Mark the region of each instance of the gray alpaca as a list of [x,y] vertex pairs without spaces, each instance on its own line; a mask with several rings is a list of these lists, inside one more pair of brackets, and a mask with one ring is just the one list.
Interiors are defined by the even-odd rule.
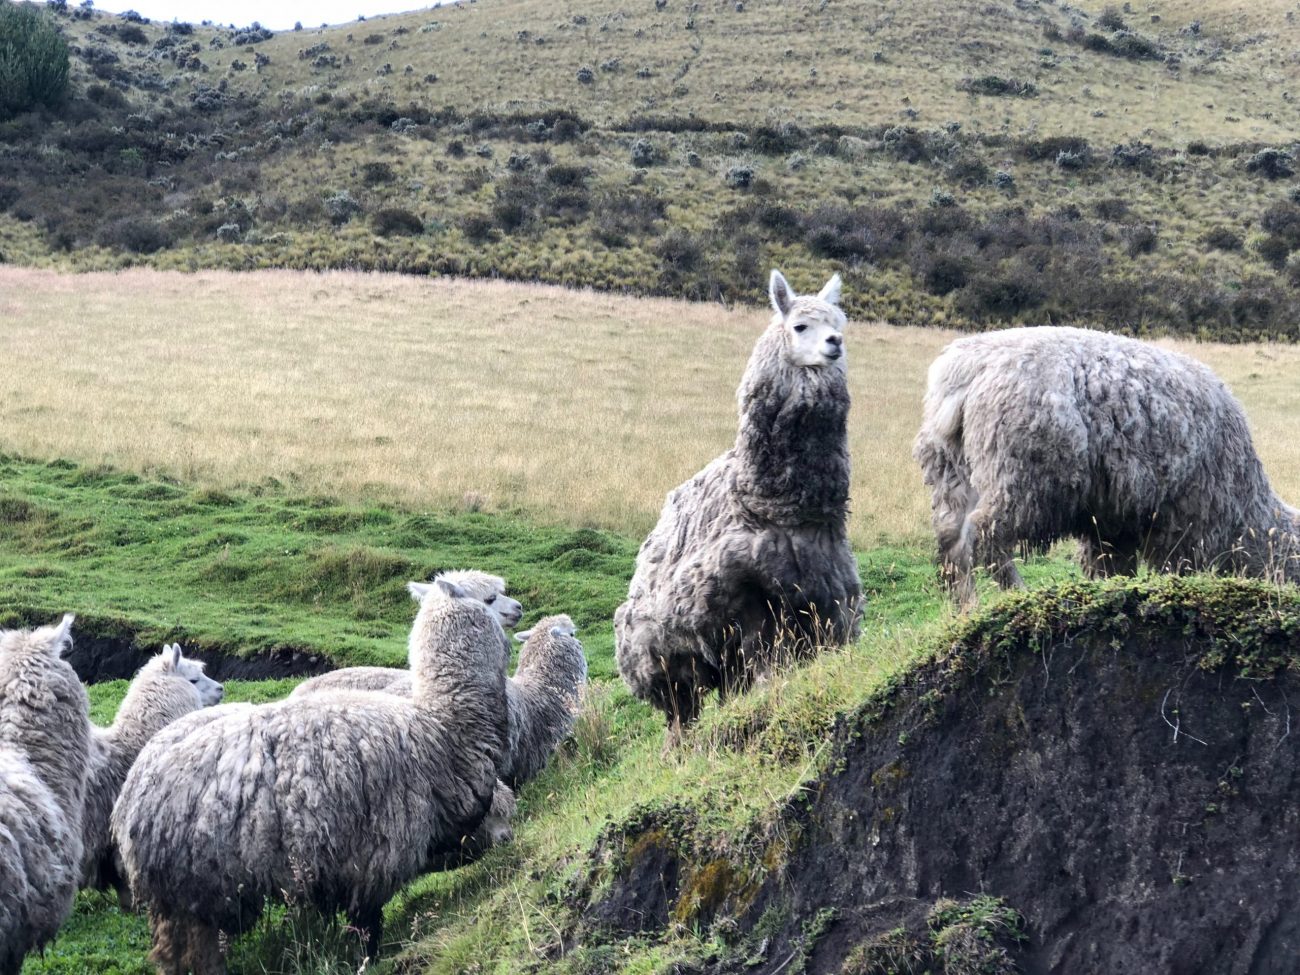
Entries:
[[1132,339],[1074,328],[1042,327],[1007,330],[963,338],[949,345],[930,367],[923,421],[912,452],[932,493],[932,515],[942,573],[952,595],[965,605],[975,601],[974,568],[987,566],[1002,587],[1023,585],[1012,559],[1017,549],[1042,550],[1061,538],[1078,538],[1082,568],[1090,576],[1136,572],[1140,559],[1158,571],[1221,570],[1293,580],[1298,579],[1297,512],[1273,493],[1253,446],[1244,411],[1225,385],[1206,366],[1190,358]]
[[668,496],[658,523],[640,549],[628,597],[615,613],[616,653],[620,673],[633,692],[665,712],[671,740],[698,715],[703,694],[716,687],[722,695],[743,690],[776,663],[855,639],[859,629],[862,591],[855,560],[847,540],[850,465],[846,429],[849,405],[842,336],[846,318],[838,307],[840,280],[836,274],[817,296],[795,296],[779,272],[772,271],[770,293],[775,315],[756,345],[738,390],[739,428],[734,447]]
[[259,706],[229,705],[195,712],[163,730],[144,748],[127,778],[112,817],[112,829],[137,902],[149,910],[153,929],[153,960],[165,971],[223,972],[218,932],[237,932],[257,920],[266,899],[286,896],[331,914],[340,909],[367,934],[370,957],[376,957],[381,941],[382,906],[394,892],[477,828],[488,812],[506,745],[505,653],[500,624],[490,610],[449,582],[409,585],[421,605],[408,644],[415,691],[411,700],[375,692],[338,691]]
[[82,826],[84,849],[81,885],[101,889],[116,888],[124,901],[127,891],[116,867],[109,836],[109,822],[112,809],[129,770],[142,748],[158,731],[194,710],[219,703],[223,695],[223,685],[205,676],[203,663],[183,657],[179,644],[165,646],[163,651],[149,660],[134,677],[110,728],[92,728],[85,808]]
[[[509,840],[513,834],[509,824],[516,807],[514,792],[543,770],[551,754],[573,731],[580,694],[587,678],[587,664],[583,647],[576,637],[576,627],[570,617],[564,614],[543,618],[529,630],[515,635],[522,644],[515,675],[506,680],[508,723],[508,744],[490,814],[472,837],[441,859],[438,869],[451,869],[477,860],[492,846]],[[333,673],[348,676],[348,684],[358,680],[361,686],[408,697],[413,693],[410,671],[385,668],[350,668]],[[309,680],[294,690],[296,698],[319,694],[329,688]]]
[[61,657],[71,644],[70,631],[74,616],[66,615],[60,624],[31,630],[0,631],[0,975],[18,975],[26,954],[49,943],[71,911],[78,884],[82,850],[81,828],[89,748],[89,706],[85,690],[73,670]]

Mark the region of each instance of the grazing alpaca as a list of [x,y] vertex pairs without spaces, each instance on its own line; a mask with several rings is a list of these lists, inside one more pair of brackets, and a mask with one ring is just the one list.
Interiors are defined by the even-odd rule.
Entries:
[[628,597],[615,614],[616,650],[619,671],[633,692],[665,712],[672,739],[698,715],[703,695],[714,687],[723,695],[742,690],[781,660],[807,655],[823,645],[844,643],[857,636],[861,612],[861,585],[847,537],[850,465],[846,429],[850,400],[846,379],[842,331],[847,320],[838,307],[840,280],[835,275],[817,296],[795,296],[779,272],[772,271],[770,293],[775,317],[756,344],[738,391],[739,427],[734,447],[668,496],[658,523],[640,549]]
[[1253,447],[1244,410],[1208,367],[1190,358],[1129,338],[1072,328],[1038,326],[965,337],[949,345],[930,367],[923,421],[912,452],[932,493],[932,516],[942,573],[953,596],[965,605],[975,601],[974,568],[987,565],[1002,587],[1022,585],[1012,559],[1018,547],[1038,551],[1067,536],[1079,539],[1082,568],[1091,576],[1136,572],[1140,559],[1158,571],[1178,572],[1211,568],[1291,580],[1300,579],[1298,512],[1274,494]]

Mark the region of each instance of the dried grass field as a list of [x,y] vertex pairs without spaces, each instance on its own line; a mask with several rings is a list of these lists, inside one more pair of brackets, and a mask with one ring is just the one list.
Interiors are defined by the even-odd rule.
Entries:
[[[629,298],[543,286],[331,272],[175,273],[142,270],[78,276],[0,267],[0,450],[37,458],[61,457],[221,487],[277,485],[296,492],[424,506],[518,511],[547,521],[641,533],[652,524],[666,492],[730,445],[735,430],[734,390],[766,314],[715,305]],[[852,536],[856,547],[922,540],[927,530],[927,497],[910,455],[928,363],[956,333],[855,321],[849,331],[854,476]],[[1288,345],[1168,343],[1210,364],[1244,402],[1267,469],[1283,496],[1300,497],[1300,454],[1290,433],[1300,409],[1300,348]],[[806,291],[822,282],[795,280]]]

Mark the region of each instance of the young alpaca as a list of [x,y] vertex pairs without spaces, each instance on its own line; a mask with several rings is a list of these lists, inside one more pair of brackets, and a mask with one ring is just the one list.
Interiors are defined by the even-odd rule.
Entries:
[[71,911],[77,888],[82,851],[81,826],[89,748],[89,703],[82,683],[61,656],[70,646],[73,615],[66,615],[60,624],[36,629],[0,632],[0,975],[17,975],[28,952],[49,942]]
[[[298,697],[324,690],[367,690],[399,693],[410,696],[410,673],[407,669],[373,666],[342,668],[304,681],[291,692],[291,696]],[[484,602],[497,616],[504,630],[514,627],[523,616],[522,604],[505,594],[506,584],[502,577],[475,570],[455,570],[437,574],[435,578],[445,580],[458,586],[471,597]],[[508,654],[511,646],[507,636],[505,643]]]
[[86,799],[82,827],[84,849],[81,885],[102,889],[115,888],[124,900],[127,890],[117,871],[109,836],[109,821],[113,805],[130,768],[145,744],[161,729],[194,710],[219,703],[223,695],[223,685],[205,676],[203,663],[184,658],[179,644],[165,646],[162,653],[150,659],[134,677],[110,727],[92,729]]
[[1227,388],[1206,366],[1188,357],[1129,338],[1072,328],[1042,327],[1007,330],[962,338],[948,346],[930,367],[922,424],[912,452],[932,493],[932,515],[943,578],[962,605],[975,601],[974,569],[988,565],[1002,587],[1023,585],[1012,559],[1017,547],[1040,551],[1061,538],[1078,537],[1082,567],[1091,576],[1136,572],[1140,558],[1157,571],[1179,572],[1213,567],[1260,576],[1300,580],[1300,514],[1274,494],[1255,452],[1244,412]]
[[218,932],[237,932],[256,921],[266,899],[286,896],[331,914],[342,909],[366,935],[371,958],[379,954],[383,905],[399,887],[428,868],[438,854],[474,831],[488,812],[506,744],[505,651],[500,623],[487,607],[444,579],[429,585],[409,585],[421,605],[409,639],[413,698],[370,692],[339,691],[256,706],[222,706],[193,713],[163,730],[144,748],[126,780],[112,817],[112,830],[135,897],[150,912],[154,939],[153,960],[165,971],[223,972]]
[[616,654],[620,673],[633,692],[665,712],[671,741],[699,712],[703,695],[715,687],[723,695],[743,690],[779,661],[812,653],[819,646],[848,642],[858,634],[862,589],[846,531],[850,468],[846,429],[850,398],[846,381],[838,275],[816,296],[795,297],[780,272],[772,271],[770,291],[775,317],[756,345],[738,390],[739,426],[735,446],[669,495],[658,523],[640,549],[628,597],[615,614]]

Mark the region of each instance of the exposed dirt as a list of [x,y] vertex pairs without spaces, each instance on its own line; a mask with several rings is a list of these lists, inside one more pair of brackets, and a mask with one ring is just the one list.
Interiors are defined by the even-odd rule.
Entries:
[[[186,655],[205,662],[205,673],[217,680],[253,680],[313,676],[334,669],[334,663],[319,654],[290,649],[281,649],[246,657],[211,649],[191,648],[181,640]],[[82,681],[88,683],[117,679],[129,679],[160,648],[156,646],[141,647],[129,636],[112,635],[100,636],[77,627],[73,648],[66,656]]]
[[[809,803],[789,810],[782,828],[800,838],[782,870],[768,874],[757,896],[731,899],[741,936],[735,958],[716,962],[716,972],[860,973],[892,970],[872,951],[900,930],[925,933],[927,912],[939,901],[990,894],[1021,913],[1025,940],[1005,939],[1004,967],[965,967],[939,956],[939,971],[1292,974],[1300,968],[1300,717],[1300,616],[1295,598],[1259,587],[1258,598],[1222,602],[1232,620],[1215,620],[1211,609],[1170,603],[1167,584],[1154,595],[1138,587],[1115,592],[1101,619],[1094,604],[1077,624],[1009,619],[971,628],[969,639],[839,724],[835,756]],[[603,909],[621,910],[628,890],[646,890],[689,872],[689,860],[669,866],[661,857],[624,858]]]

